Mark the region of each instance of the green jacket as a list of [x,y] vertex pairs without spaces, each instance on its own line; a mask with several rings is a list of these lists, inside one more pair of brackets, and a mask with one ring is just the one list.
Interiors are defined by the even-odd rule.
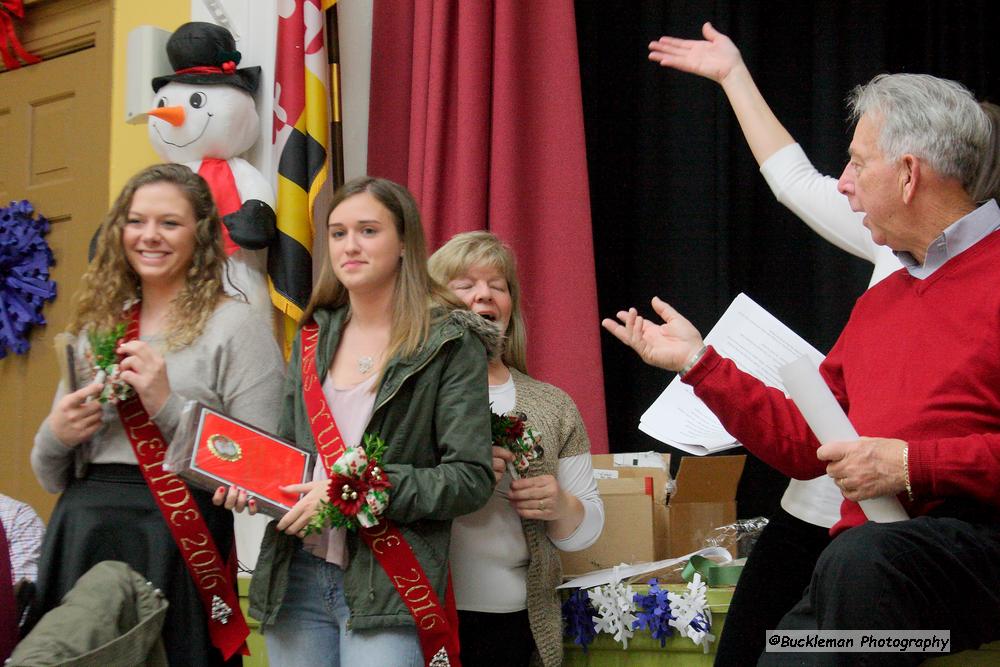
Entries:
[[50,666],[73,667],[166,667],[168,663],[161,636],[168,605],[164,595],[125,563],[116,561],[101,561],[87,571],[64,597],[60,605],[46,613],[16,648],[6,665],[10,667],[41,667]]
[[[366,432],[378,433],[387,444],[382,464],[392,485],[387,516],[400,528],[443,604],[452,518],[483,507],[493,491],[486,341],[498,335],[478,317],[460,309],[432,323],[427,342],[408,358],[393,357],[386,365]],[[350,627],[357,630],[414,624],[411,614],[373,554],[354,532],[347,533],[350,562],[345,574],[345,594],[351,612]],[[266,531],[250,589],[250,615],[265,625],[275,622],[287,587],[289,563],[301,540],[274,530],[273,521]],[[296,338],[286,379],[278,435],[295,441],[303,450],[316,451],[302,396],[300,337]],[[314,317],[320,328],[316,362],[322,382],[331,364],[348,309],[344,306],[335,310],[317,310]]]

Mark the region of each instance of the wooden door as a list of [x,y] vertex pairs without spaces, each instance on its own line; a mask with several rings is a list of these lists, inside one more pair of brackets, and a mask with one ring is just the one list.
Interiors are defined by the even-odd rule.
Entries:
[[88,242],[107,210],[111,104],[111,6],[109,0],[66,0],[28,3],[25,21],[19,26],[25,48],[45,59],[39,64],[0,73],[0,202],[27,199],[53,224],[47,239],[57,261],[51,276],[57,282],[58,296],[45,307],[46,326],[33,329],[30,350],[25,356],[10,355],[0,361],[0,491],[32,505],[46,521],[57,497],[42,491],[30,469],[29,456],[35,431],[50,409],[59,374],[51,339],[67,325],[74,291],[86,266]]

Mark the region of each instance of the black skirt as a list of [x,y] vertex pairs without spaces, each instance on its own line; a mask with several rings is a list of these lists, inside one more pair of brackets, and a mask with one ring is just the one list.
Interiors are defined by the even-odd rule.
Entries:
[[[46,532],[39,565],[38,594],[42,613],[57,606],[65,593],[96,563],[106,560],[124,561],[165,593],[169,604],[163,631],[163,638],[170,665],[177,666],[242,665],[242,658],[238,654],[226,662],[210,641],[206,617],[196,589],[164,520],[137,466],[121,464],[90,465],[86,478],[73,480],[57,502]],[[192,488],[191,493],[198,505],[223,560],[228,558],[234,542],[233,519],[230,511],[214,506],[208,493]]]

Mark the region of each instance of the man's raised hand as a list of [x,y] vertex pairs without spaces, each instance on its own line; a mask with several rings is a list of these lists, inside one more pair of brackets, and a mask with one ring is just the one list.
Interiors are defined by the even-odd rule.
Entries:
[[635,308],[617,312],[617,320],[608,317],[602,321],[602,326],[622,342],[632,348],[647,364],[673,371],[679,371],[704,345],[700,334],[693,325],[659,297],[654,297],[651,302],[652,307],[662,320],[663,324],[655,324],[639,316]]

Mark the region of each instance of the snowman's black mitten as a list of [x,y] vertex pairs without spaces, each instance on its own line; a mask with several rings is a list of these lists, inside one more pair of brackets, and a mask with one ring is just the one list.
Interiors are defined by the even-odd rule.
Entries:
[[249,199],[236,211],[223,217],[223,222],[226,226],[233,241],[241,247],[250,250],[257,250],[266,248],[272,244],[277,234],[276,217],[272,208],[264,202],[254,199]]

